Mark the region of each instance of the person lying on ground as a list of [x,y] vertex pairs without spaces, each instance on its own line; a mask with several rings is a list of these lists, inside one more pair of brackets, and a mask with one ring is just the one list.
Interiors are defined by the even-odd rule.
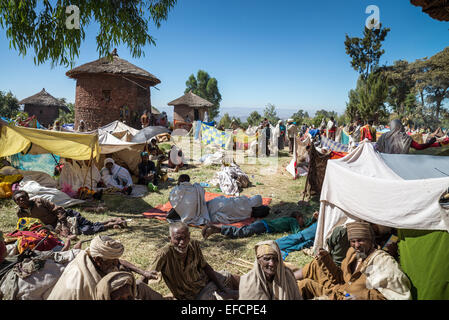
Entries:
[[75,211],[71,209],[68,209],[64,212],[60,211],[57,215],[58,217],[58,221],[54,231],[62,237],[68,237],[74,235],[91,235],[113,228],[117,229],[128,226],[126,222],[123,218],[115,218],[111,219],[101,222],[92,222],[83,217],[80,213]]
[[158,183],[157,170],[155,165],[154,162],[149,160],[149,156],[147,152],[142,152],[141,155],[141,163],[139,163],[138,167],[139,173],[138,180],[137,184],[146,185],[151,182],[155,185]]
[[293,272],[285,266],[282,260],[280,250],[276,242],[270,240],[257,243],[255,247],[256,258],[254,264],[253,269],[249,272],[241,277],[239,287],[239,300],[302,300]]
[[309,224],[304,228],[294,233],[278,239],[276,241],[280,249],[282,254],[282,258],[285,260],[289,253],[313,246],[314,241],[317,227],[317,222],[318,212],[315,212],[313,216],[309,221]]
[[335,265],[329,253],[321,248],[313,261],[294,273],[298,282],[298,286],[302,295],[306,300],[324,296],[333,300],[343,300],[347,299],[360,300],[411,300],[410,282],[393,257],[386,252],[375,248],[373,231],[370,224],[365,222],[347,223],[347,232],[351,247],[342,263],[341,268]]
[[158,253],[152,265],[151,270],[161,272],[163,279],[175,298],[179,300],[215,300],[215,292],[220,295],[224,299],[236,299],[238,296],[238,291],[239,276],[233,275],[225,271],[216,272],[206,261],[203,255],[198,241],[190,239],[190,232],[188,226],[181,222],[170,223],[170,243],[163,247]]
[[169,199],[170,203],[173,208],[167,217],[175,220],[178,216],[183,223],[189,224],[200,225],[208,223],[211,219],[210,218],[205,199],[205,189],[198,183],[191,184],[189,175],[183,174],[179,176],[177,186],[170,191]]
[[185,223],[189,224],[200,225],[211,223],[221,223],[228,224],[247,219],[251,217],[264,217],[269,214],[269,207],[263,205],[262,197],[258,195],[249,198],[245,196],[228,198],[223,196],[217,197],[206,202],[204,188],[198,183],[191,184],[189,175],[184,174],[179,176],[178,181],[178,186],[172,189],[169,200],[173,208],[166,217],[173,221],[180,220]]
[[[135,272],[141,275],[146,279],[157,279],[156,273],[142,270],[128,262],[120,259],[124,251],[124,247],[119,241],[115,240],[108,236],[96,236],[91,242],[90,246],[86,250],[82,250],[77,256],[66,268],[58,281],[49,295],[48,300],[91,300],[95,299],[96,286],[101,279],[109,273],[118,271]],[[137,284],[138,288],[138,298],[143,300],[158,299],[162,299],[161,295],[153,290],[140,279]]]
[[101,170],[101,174],[103,182],[105,183],[106,187],[111,188],[109,187],[115,188],[126,194],[131,194],[133,185],[132,178],[130,174],[127,169],[116,164],[112,158],[106,158],[104,162],[104,166]]
[[246,226],[240,227],[240,228],[232,226],[213,224],[208,224],[203,228],[202,233],[203,238],[206,239],[211,235],[215,233],[220,233],[225,236],[231,238],[240,238],[249,237],[255,234],[257,235],[265,233],[281,233],[285,232],[292,233],[296,233],[305,228],[310,226],[317,218],[318,212],[314,213],[313,217],[305,221],[301,212],[293,212],[290,217],[283,217],[270,220],[264,219],[256,221]]
[[49,225],[54,228],[55,228],[58,221],[57,213],[64,213],[65,209],[45,199],[41,198],[36,198],[30,201],[29,195],[26,191],[22,190],[18,190],[13,193],[13,200],[19,207],[17,214],[17,218],[27,217],[36,218],[42,221],[45,225]]

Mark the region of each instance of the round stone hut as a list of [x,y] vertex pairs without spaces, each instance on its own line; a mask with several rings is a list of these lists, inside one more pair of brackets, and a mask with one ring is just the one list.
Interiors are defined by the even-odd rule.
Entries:
[[150,73],[134,65],[123,59],[119,58],[116,49],[112,53],[112,60],[108,57],[104,57],[92,62],[84,64],[69,71],[65,74],[69,77],[77,80],[76,85],[75,110],[75,128],[77,130],[80,120],[84,120],[88,129],[93,130],[117,120],[119,120],[134,128],[140,129],[140,117],[145,110],[150,111],[151,105],[151,98],[150,87],[154,86],[162,82]]
[[195,94],[191,91],[190,91],[182,96],[168,103],[169,106],[174,106],[174,129],[181,128],[185,128],[187,131],[191,126],[191,122],[199,120],[204,121],[206,110],[214,105],[207,100],[204,99]]
[[55,120],[59,117],[59,113],[60,109],[65,112],[69,112],[69,110],[61,100],[57,99],[47,92],[46,92],[44,87],[40,92],[34,95],[24,99],[17,103],[24,105],[24,111],[30,116],[35,115],[37,119],[40,124],[46,127],[53,124]]

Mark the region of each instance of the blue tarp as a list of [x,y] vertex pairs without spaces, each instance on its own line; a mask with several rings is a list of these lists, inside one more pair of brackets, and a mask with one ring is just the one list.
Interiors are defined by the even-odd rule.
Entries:
[[394,154],[388,154],[380,153],[381,156],[386,164],[397,174],[405,180],[411,180],[435,178],[449,177],[449,162],[447,157],[424,155]]

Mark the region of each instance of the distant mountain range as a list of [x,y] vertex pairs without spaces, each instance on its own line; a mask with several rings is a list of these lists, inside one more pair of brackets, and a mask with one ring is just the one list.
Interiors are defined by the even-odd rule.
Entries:
[[[218,116],[218,120],[227,112],[231,118],[234,117],[239,118],[243,122],[247,121],[246,120],[253,111],[256,111],[263,116],[263,114],[265,107],[260,108],[240,107],[241,108],[235,107],[228,108],[220,108],[220,115]],[[277,116],[283,120],[290,118],[297,110],[289,109],[276,109]],[[168,119],[171,123],[173,120],[173,107],[167,106],[168,107],[157,107],[160,112],[164,111],[167,113]],[[314,116],[314,111],[305,110],[310,114],[308,115]]]

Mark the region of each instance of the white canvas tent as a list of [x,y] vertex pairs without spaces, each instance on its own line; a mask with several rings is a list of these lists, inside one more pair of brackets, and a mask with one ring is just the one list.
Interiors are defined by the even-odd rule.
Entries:
[[[422,174],[417,174],[422,155],[385,155],[378,153],[370,143],[361,143],[359,147],[345,157],[337,160],[329,160],[327,164],[326,173],[321,193],[321,200],[320,212],[314,246],[314,251],[321,247],[326,248],[325,241],[331,234],[335,227],[357,220],[362,220],[377,224],[400,229],[427,230],[442,230],[449,231],[449,212],[440,205],[439,200],[449,187],[449,177],[443,173],[449,171],[449,162],[443,157],[436,157],[429,156],[428,161],[434,158],[433,166],[425,166],[434,173],[430,178],[422,178],[431,174],[421,170]],[[405,179],[393,170],[399,171],[404,177],[407,172],[411,174],[411,179]]]

